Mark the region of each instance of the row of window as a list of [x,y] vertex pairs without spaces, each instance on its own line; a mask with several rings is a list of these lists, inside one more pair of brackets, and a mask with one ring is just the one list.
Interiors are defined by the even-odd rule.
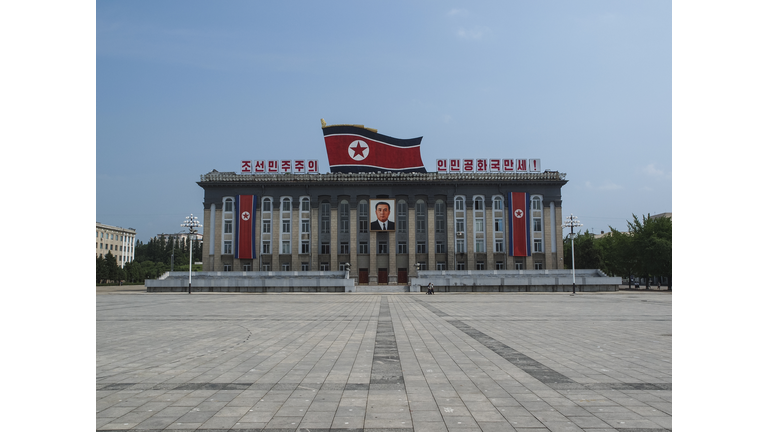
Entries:
[[[292,254],[292,197],[282,197],[280,201],[279,220],[281,227],[277,239],[273,238],[273,199],[265,196],[262,200],[261,237],[260,253],[271,254],[273,241],[279,239],[280,254]],[[486,253],[485,215],[484,196],[475,196],[473,200],[474,252]],[[467,253],[466,241],[472,241],[465,238],[465,221],[468,216],[465,207],[465,197],[457,195],[454,199],[454,213],[455,249],[456,253]],[[493,236],[494,252],[502,254],[505,250],[503,197],[494,195],[492,208],[493,216]],[[533,242],[533,253],[543,253],[542,198],[534,195],[531,199]],[[300,214],[300,254],[310,254],[310,204],[309,197],[301,197],[299,210]],[[234,214],[233,215],[234,198],[224,198],[222,254],[232,254]],[[323,201],[320,205],[319,226],[320,234],[329,234],[331,230],[331,204]],[[339,218],[338,233],[348,235],[350,227],[349,203],[343,200],[338,206]],[[422,199],[416,202],[416,234],[425,233],[427,228],[426,205]],[[435,233],[445,233],[446,219],[445,203],[439,199],[435,204]],[[368,203],[364,199],[358,205],[358,233],[369,233]],[[401,201],[397,204],[396,230],[400,233],[407,233],[407,203]],[[358,244],[358,253],[368,253],[368,243],[361,239]],[[349,244],[340,241],[338,254],[349,254]],[[416,242],[417,253],[427,253],[426,242]],[[320,242],[321,254],[330,253],[330,243]],[[398,253],[407,253],[407,242],[398,242]],[[444,253],[445,245],[439,241],[435,244],[435,253]],[[378,245],[377,253],[388,253],[386,242]]]
[[[447,270],[446,262],[436,262],[436,271]],[[485,261],[478,261],[475,265],[475,270],[486,270]],[[522,260],[517,260],[514,262],[515,270],[520,270],[524,269],[524,264]],[[326,262],[321,262],[319,265],[320,271],[330,271],[330,265]],[[504,261],[495,261],[495,270],[504,270]],[[542,261],[534,261],[534,269],[540,270],[544,269]],[[456,262],[456,270],[466,270],[466,264],[463,262]],[[281,263],[280,271],[291,271],[289,263]],[[301,271],[310,271],[308,262],[301,262]],[[252,271],[252,264],[243,264],[242,271]],[[271,264],[262,264],[261,271],[271,271]],[[224,271],[232,271],[232,265],[228,264],[224,264]],[[345,271],[346,265],[345,263],[339,264],[339,271]],[[421,268],[426,268],[426,263],[420,262],[419,264]],[[368,269],[360,269],[365,271]]]
[[[106,233],[106,239],[109,240],[114,240],[123,241],[127,239],[130,240],[127,236],[114,234],[110,233]],[[96,238],[105,238],[105,232],[97,230],[96,234]]]

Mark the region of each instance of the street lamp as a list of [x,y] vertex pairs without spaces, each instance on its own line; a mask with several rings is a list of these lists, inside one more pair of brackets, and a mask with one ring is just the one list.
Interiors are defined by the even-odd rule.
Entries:
[[575,235],[572,228],[579,226],[583,226],[572,213],[570,216],[566,218],[566,222],[561,226],[565,228],[570,227],[571,231],[570,236],[572,248],[572,263],[573,285],[573,294],[574,296],[576,291],[575,272],[575,258],[574,239]]
[[189,270],[189,277],[188,294],[191,294],[192,266],[192,249],[191,236],[197,232],[194,228],[202,227],[202,225],[198,222],[198,218],[190,214],[190,216],[187,216],[181,226],[189,228],[188,239],[190,259]]

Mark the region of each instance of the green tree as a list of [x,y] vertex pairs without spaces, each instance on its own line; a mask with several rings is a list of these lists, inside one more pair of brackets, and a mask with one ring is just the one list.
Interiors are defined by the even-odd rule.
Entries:
[[[599,249],[597,248],[592,235],[587,230],[584,234],[578,232],[574,241],[575,257],[575,265],[577,269],[602,269],[602,260]],[[565,268],[571,269],[572,260],[571,253],[571,241],[568,237],[564,242],[564,254]]]
[[671,219],[664,217],[654,218],[643,216],[641,220],[633,213],[633,221],[628,223],[629,231],[632,237],[632,250],[637,261],[638,275],[646,277],[646,287],[649,283],[649,279],[653,276],[664,276],[669,278],[671,286],[672,268],[672,224]]
[[100,256],[96,256],[96,283],[105,283],[109,276],[109,271],[104,258]]

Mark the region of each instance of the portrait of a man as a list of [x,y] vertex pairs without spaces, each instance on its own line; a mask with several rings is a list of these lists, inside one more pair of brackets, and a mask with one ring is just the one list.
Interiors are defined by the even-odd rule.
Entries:
[[390,218],[392,206],[394,206],[394,200],[371,200],[371,214],[373,218],[370,225],[370,231],[390,231],[395,230],[395,222]]

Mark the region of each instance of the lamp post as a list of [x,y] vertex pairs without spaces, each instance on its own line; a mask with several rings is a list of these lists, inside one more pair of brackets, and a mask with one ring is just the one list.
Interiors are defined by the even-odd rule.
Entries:
[[573,285],[573,291],[572,295],[575,295],[576,290],[575,273],[575,257],[574,240],[574,236],[573,228],[582,225],[574,215],[570,214],[571,215],[566,218],[566,222],[561,226],[565,228],[570,227],[571,231],[570,236],[572,248],[572,263]]
[[189,228],[188,239],[190,260],[189,269],[189,277],[188,294],[191,294],[192,266],[192,250],[191,235],[198,232],[194,229],[203,226],[198,222],[198,218],[190,214],[190,216],[187,216],[181,226]]

